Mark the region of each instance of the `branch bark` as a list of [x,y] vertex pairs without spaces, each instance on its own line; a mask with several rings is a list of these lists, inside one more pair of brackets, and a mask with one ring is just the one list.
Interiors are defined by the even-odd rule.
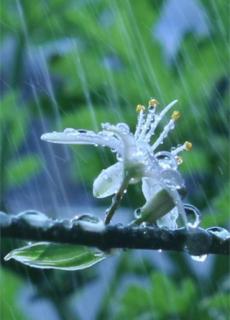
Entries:
[[91,228],[82,222],[74,223],[70,220],[53,220],[47,218],[47,222],[42,224],[27,221],[21,216],[11,216],[1,213],[0,220],[0,233],[1,237],[14,238],[30,241],[46,241],[79,245],[83,245],[97,247],[102,250],[107,250],[115,248],[130,249],[139,249],[162,250],[186,252],[192,255],[215,254],[230,255],[230,238],[224,239],[220,238],[212,232],[201,228],[191,229],[187,230],[183,228],[172,231],[152,226],[145,227],[139,226],[108,225],[104,227],[95,227],[90,222]]

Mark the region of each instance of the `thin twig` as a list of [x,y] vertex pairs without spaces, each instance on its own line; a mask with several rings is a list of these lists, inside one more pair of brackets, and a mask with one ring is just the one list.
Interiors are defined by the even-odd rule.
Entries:
[[104,221],[105,225],[109,224],[116,210],[119,206],[122,199],[125,193],[125,189],[126,191],[130,180],[129,178],[126,179],[124,179],[124,180],[115,196],[113,197],[111,206],[106,210],[106,214],[105,219]]
[[108,225],[104,227],[98,227],[97,224],[90,223],[90,225],[80,223],[72,223],[71,220],[54,220],[48,219],[48,222],[43,225],[38,225],[31,223],[19,216],[12,216],[6,215],[6,219],[0,219],[0,233],[2,237],[16,238],[31,241],[47,241],[97,247],[103,250],[108,250],[113,248],[134,249],[144,249],[178,251],[187,252],[192,255],[217,254],[230,255],[230,238],[224,239],[217,236],[212,232],[201,228],[191,229],[187,230],[183,228],[175,230],[162,229],[154,226],[142,227],[115,225]]

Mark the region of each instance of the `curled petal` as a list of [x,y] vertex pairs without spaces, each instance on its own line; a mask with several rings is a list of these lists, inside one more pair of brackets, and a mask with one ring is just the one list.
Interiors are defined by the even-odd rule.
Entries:
[[79,144],[98,145],[106,147],[108,147],[115,150],[115,151],[119,151],[120,150],[119,143],[118,139],[112,136],[107,133],[102,131],[98,133],[93,132],[95,131],[83,130],[79,129],[79,130],[69,128],[67,129],[66,129],[62,132],[54,132],[46,133],[41,136],[41,139],[49,142],[63,144]]
[[118,190],[122,183],[123,177],[123,167],[121,162],[118,162],[113,165],[102,171],[99,175],[95,180],[93,184],[93,195],[98,198],[103,198],[109,196],[113,194]]
[[144,196],[146,200],[148,200],[152,197],[158,192],[159,192],[161,188],[155,179],[151,178],[146,178],[146,177],[142,179],[142,191]]
[[180,190],[185,188],[184,181],[181,175],[178,171],[171,169],[166,169],[161,171],[161,181],[163,186],[167,187],[167,188]]
[[161,228],[167,228],[171,230],[174,230],[178,228],[177,223],[178,216],[179,216],[177,207],[174,207],[170,212],[160,218],[156,221],[158,226]]
[[118,123],[117,125],[112,125],[109,123],[103,123],[102,126],[103,130],[109,134],[110,133],[114,134],[114,137],[115,135],[117,139],[119,139],[121,147],[120,148],[120,153],[125,160],[129,160],[131,156],[137,152],[137,148],[135,138],[133,134],[130,134],[129,128],[126,124],[122,123]]

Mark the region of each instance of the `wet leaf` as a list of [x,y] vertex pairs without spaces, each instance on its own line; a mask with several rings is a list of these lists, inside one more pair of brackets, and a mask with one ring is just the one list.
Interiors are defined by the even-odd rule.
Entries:
[[96,249],[89,248],[84,246],[80,246],[67,244],[62,244],[46,242],[40,242],[29,245],[13,250],[5,258],[6,261],[12,259],[13,259],[31,267],[39,268],[44,269],[55,269],[66,270],[70,271],[81,270],[90,267],[106,258],[106,255],[102,252]]

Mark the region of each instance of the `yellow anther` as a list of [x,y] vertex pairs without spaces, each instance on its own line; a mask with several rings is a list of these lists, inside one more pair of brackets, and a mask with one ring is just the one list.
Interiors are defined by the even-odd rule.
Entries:
[[139,104],[136,106],[136,111],[139,112],[146,110],[145,109],[145,107],[143,105]]
[[176,156],[175,158],[178,165],[181,165],[183,162],[183,158],[179,156]]
[[185,150],[187,151],[191,151],[192,149],[192,143],[188,141],[186,141],[184,145],[185,146]]
[[154,107],[154,108],[158,106],[156,105],[160,105],[159,104],[158,100],[154,99],[150,99],[148,103],[149,108],[150,107]]
[[176,120],[177,120],[181,117],[181,113],[178,111],[174,111],[171,116],[171,119]]

